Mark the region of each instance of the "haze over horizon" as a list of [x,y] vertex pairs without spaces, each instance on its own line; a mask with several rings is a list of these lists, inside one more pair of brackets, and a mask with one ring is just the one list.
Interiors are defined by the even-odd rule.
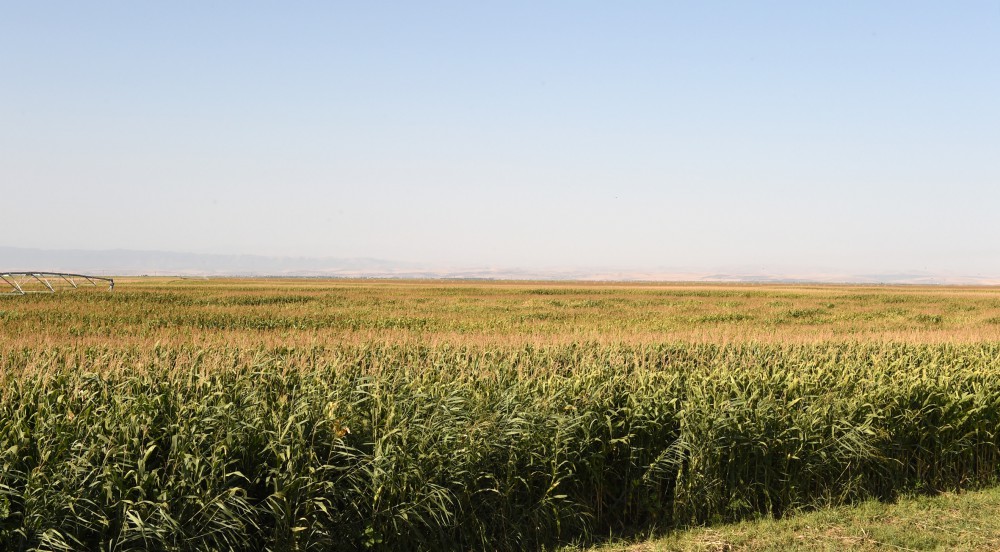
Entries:
[[587,266],[569,267],[532,267],[477,265],[456,266],[400,262],[391,259],[204,254],[164,251],[108,250],[49,250],[0,246],[0,272],[25,270],[29,271],[82,273],[103,276],[260,277],[458,279],[582,281],[627,282],[699,282],[889,284],[1000,286],[1000,278],[988,275],[953,272],[902,271],[887,273],[851,273],[825,267],[798,268],[727,265],[708,268],[672,266],[644,267]]
[[554,270],[714,270],[738,266],[772,277],[819,270],[850,275],[898,273],[1000,279],[1000,229],[994,212],[1000,196],[1000,5],[971,2],[880,2],[876,4],[511,2],[489,6],[441,2],[410,4],[305,3],[292,7],[250,2],[238,5],[8,3],[0,20],[0,147],[0,218],[7,229],[0,246],[42,250],[123,250],[273,257],[386,259],[404,266]]

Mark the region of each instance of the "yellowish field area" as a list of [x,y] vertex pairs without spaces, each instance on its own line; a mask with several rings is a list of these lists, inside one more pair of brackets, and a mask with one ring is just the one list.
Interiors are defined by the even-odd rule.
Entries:
[[87,290],[0,299],[0,325],[6,345],[31,347],[64,343],[101,345],[206,344],[223,342],[244,346],[310,345],[318,343],[358,343],[371,342],[473,345],[599,343],[644,344],[666,342],[734,343],[810,343],[826,341],[889,341],[913,343],[971,343],[1000,340],[1000,288],[976,287],[618,283],[284,279],[230,279],[120,278],[114,292]]

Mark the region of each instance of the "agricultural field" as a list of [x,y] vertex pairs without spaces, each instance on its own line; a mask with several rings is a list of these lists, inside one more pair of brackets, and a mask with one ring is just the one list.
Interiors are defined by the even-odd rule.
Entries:
[[541,549],[672,531],[682,527],[771,518],[822,507],[993,486],[1000,471],[1000,288],[323,280],[302,279],[208,280],[134,278],[117,280],[115,291],[81,290],[0,299],[0,550],[310,550]]
[[877,341],[916,343],[975,343],[1000,340],[1000,289],[967,287],[647,284],[439,281],[339,281],[304,279],[256,280],[119,279],[115,293],[79,293],[2,299],[0,316],[7,344],[42,345],[131,345],[176,344],[215,345],[222,342],[244,346],[296,346],[339,343],[447,344],[469,346],[603,344],[710,343],[795,343]]

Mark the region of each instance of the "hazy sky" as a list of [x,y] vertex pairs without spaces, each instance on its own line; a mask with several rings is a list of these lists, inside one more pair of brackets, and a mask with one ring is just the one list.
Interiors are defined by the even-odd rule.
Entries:
[[0,2],[0,244],[47,248],[133,249],[376,258],[467,266],[678,268],[741,266],[854,271],[924,270],[1000,276],[1000,10],[998,2],[573,2]]

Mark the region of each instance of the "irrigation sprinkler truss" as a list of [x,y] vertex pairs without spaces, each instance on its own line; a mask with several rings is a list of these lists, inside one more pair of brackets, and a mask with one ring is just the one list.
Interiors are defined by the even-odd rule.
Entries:
[[[34,293],[53,293],[62,288],[97,287],[106,284],[108,292],[114,290],[114,280],[110,278],[78,274],[54,272],[0,272],[0,279],[6,284],[6,291],[0,291],[0,295],[24,295]],[[5,289],[1,284],[0,289]]]

